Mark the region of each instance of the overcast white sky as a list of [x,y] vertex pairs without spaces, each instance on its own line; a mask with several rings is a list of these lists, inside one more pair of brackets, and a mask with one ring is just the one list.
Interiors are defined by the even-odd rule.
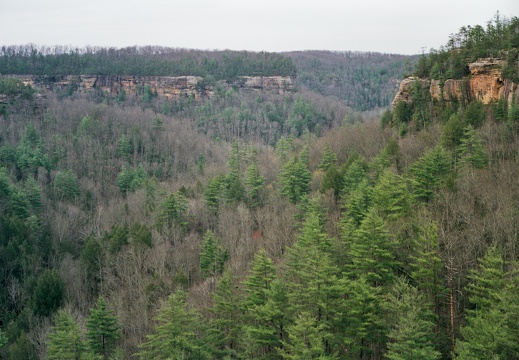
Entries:
[[37,45],[109,46],[152,45],[201,49],[219,49],[280,51],[318,49],[331,50],[373,51],[389,53],[415,54],[439,47],[447,42],[449,34],[455,32],[463,25],[485,25],[498,10],[506,17],[519,16],[519,0],[317,0],[85,0],[0,0],[0,45],[8,45],[33,43]]

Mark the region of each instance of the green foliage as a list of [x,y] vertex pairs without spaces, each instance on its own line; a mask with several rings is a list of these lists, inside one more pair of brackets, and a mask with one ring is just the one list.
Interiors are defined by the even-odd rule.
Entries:
[[354,278],[364,276],[369,283],[377,286],[390,284],[394,277],[397,264],[394,253],[394,246],[386,229],[384,222],[377,213],[375,209],[371,208],[367,213],[353,237],[349,254],[352,263],[347,266],[348,273]]
[[137,168],[127,168],[123,165],[121,170],[117,177],[117,185],[122,193],[126,194],[129,192],[133,192],[142,187],[147,176],[146,171],[141,163]]
[[32,309],[34,314],[38,316],[50,316],[63,305],[65,298],[65,285],[58,273],[54,270],[45,270],[37,280],[32,295]]
[[294,157],[285,164],[282,168],[279,175],[279,182],[281,186],[281,193],[286,196],[290,202],[295,203],[299,202],[303,196],[309,193],[310,189],[311,174],[307,165],[302,156],[298,158]]
[[372,207],[373,201],[373,188],[369,184],[367,179],[364,179],[358,184],[345,200],[345,206],[347,218],[357,225],[360,225],[361,222],[370,208]]
[[116,152],[118,156],[128,161],[131,161],[131,155],[132,157],[134,151],[133,144],[127,137],[124,133],[123,135],[121,135],[117,141],[117,147]]
[[201,246],[200,255],[200,268],[203,274],[208,277],[213,277],[221,273],[222,273],[225,263],[228,258],[228,251],[223,246],[220,239],[214,236],[214,235],[209,229],[204,236]]
[[157,224],[160,229],[169,228],[174,225],[178,226],[180,229],[185,230],[188,224],[188,203],[187,199],[180,191],[176,191],[176,192],[169,194],[166,198],[162,203],[160,207],[161,208],[158,219]]
[[486,114],[485,106],[481,102],[477,101],[471,101],[463,111],[462,119],[465,126],[469,125],[475,128],[480,128],[485,120]]
[[4,78],[0,80],[0,94],[3,94],[12,97],[19,95],[25,99],[31,99],[34,91],[30,85],[25,85],[21,80],[13,78]]
[[2,330],[1,328],[0,330],[0,349],[1,349],[8,344],[9,340],[9,339]]
[[414,243],[414,249],[410,264],[411,270],[411,278],[416,282],[416,287],[426,295],[434,306],[435,313],[439,314],[439,305],[445,289],[442,278],[442,273],[445,266],[440,257],[440,251],[438,241],[438,224],[431,223],[424,226]]
[[121,335],[121,327],[118,323],[118,319],[108,307],[106,301],[103,297],[99,297],[95,306],[90,309],[90,313],[86,321],[86,326],[87,330],[86,335],[89,349],[93,352],[102,356],[106,360],[115,351],[117,342]]
[[132,244],[137,247],[146,247],[150,248],[153,247],[153,242],[151,229],[147,226],[145,224],[141,224],[136,222],[131,225],[128,235],[131,240]]
[[406,183],[402,177],[394,173],[391,169],[386,169],[379,178],[373,190],[373,206],[379,209],[388,220],[395,220],[404,216],[408,213],[411,208],[411,197]]
[[429,305],[425,297],[415,288],[411,286],[403,279],[398,279],[388,296],[385,306],[388,310],[390,321],[390,325],[388,335],[389,340],[386,358],[393,360],[419,359],[430,360],[440,359],[441,354],[434,347],[434,343],[432,314],[428,311]]
[[328,171],[331,167],[335,166],[337,161],[337,156],[332,150],[329,145],[330,144],[326,144],[323,151],[321,161],[319,165],[319,168],[324,171]]
[[279,53],[235,51],[226,50],[222,51],[181,50],[177,48],[157,47],[139,47],[135,46],[117,49],[113,48],[98,48],[94,51],[88,48],[81,48],[58,47],[50,54],[44,47],[38,48],[32,45],[2,47],[0,51],[0,73],[7,74],[62,75],[80,75],[84,74],[146,76],[209,76],[215,80],[231,80],[241,76],[295,76],[297,72],[296,68],[291,59]]
[[461,138],[463,137],[464,129],[464,125],[460,118],[459,114],[452,114],[449,119],[445,124],[442,129],[442,134],[440,142],[445,148],[452,151],[456,149],[461,143]]
[[58,171],[55,176],[54,181],[54,191],[57,196],[62,200],[75,201],[79,195],[80,191],[79,182],[77,177],[72,170],[67,170],[65,171]]
[[126,225],[114,224],[109,232],[106,232],[103,236],[102,243],[107,244],[109,249],[112,254],[118,253],[124,246],[128,245],[128,228]]
[[287,341],[283,342],[284,348],[279,351],[282,358],[294,360],[305,359],[336,359],[336,356],[326,355],[325,344],[325,338],[326,334],[325,325],[308,312],[304,311],[297,316],[294,323],[289,325],[286,330],[288,337]]
[[205,189],[204,190],[204,199],[207,206],[211,211],[215,211],[219,209],[220,204],[226,200],[226,181],[224,175],[218,175],[209,180]]
[[85,241],[82,248],[80,256],[80,263],[83,269],[85,269],[88,282],[92,290],[90,291],[94,294],[97,294],[97,285],[101,280],[101,274],[104,256],[103,250],[101,245],[97,239],[94,236],[90,235]]
[[277,142],[275,148],[275,152],[277,156],[281,159],[282,163],[283,163],[287,160],[289,152],[291,151],[292,147],[293,137],[285,138],[287,137],[282,136]]
[[214,306],[210,309],[214,317],[210,323],[209,340],[214,350],[218,355],[219,358],[237,358],[239,353],[244,351],[240,347],[240,340],[243,333],[242,323],[241,302],[241,298],[237,290],[237,284],[229,269],[226,269],[216,287],[213,297],[215,301]]
[[139,346],[140,352],[136,354],[139,358],[148,360],[175,359],[197,360],[210,359],[210,353],[201,338],[206,330],[197,311],[186,304],[186,295],[183,291],[178,291],[168,297],[167,301],[162,305],[155,319],[156,323],[153,334],[147,335],[146,341]]
[[458,150],[459,163],[461,167],[465,166],[474,169],[478,169],[482,168],[486,166],[488,162],[488,157],[481,139],[476,132],[476,131],[470,124],[465,128],[463,138],[462,136]]
[[457,359],[489,358],[494,359],[503,359],[514,358],[519,351],[517,340],[519,333],[517,326],[517,320],[519,316],[519,303],[517,299],[517,275],[506,272],[502,254],[496,246],[491,246],[484,257],[480,259],[478,269],[472,270],[469,277],[471,281],[467,288],[471,305],[466,318],[467,324],[460,329],[463,339],[457,341]]
[[55,314],[54,323],[55,323],[49,336],[49,340],[47,346],[47,360],[78,360],[83,359],[82,354],[85,350],[85,344],[82,338],[82,333],[78,324],[71,313],[66,310],[60,310]]
[[262,204],[261,195],[263,190],[265,186],[265,177],[261,176],[258,169],[256,164],[254,163],[248,167],[246,171],[244,185],[245,183],[245,190],[247,203],[250,208],[254,208]]
[[410,170],[414,196],[419,200],[428,201],[433,197],[435,191],[441,187],[445,182],[450,172],[450,156],[442,146],[438,145],[430,150],[420,158],[412,165]]

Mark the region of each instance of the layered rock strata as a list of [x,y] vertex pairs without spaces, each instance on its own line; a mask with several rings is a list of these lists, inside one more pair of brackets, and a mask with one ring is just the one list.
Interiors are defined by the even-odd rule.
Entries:
[[[202,77],[192,76],[167,77],[163,76],[119,76],[113,75],[109,76],[101,75],[38,76],[30,75],[10,75],[33,87],[51,91],[54,90],[67,91],[71,89],[83,92],[99,91],[117,96],[123,89],[127,95],[136,95],[142,93],[147,86],[155,94],[171,99],[193,96],[197,99],[214,96],[214,85],[206,82]],[[266,91],[281,94],[295,91],[295,81],[292,77],[272,76],[266,76],[256,77],[247,76],[228,81],[219,81],[218,84],[227,87],[234,87],[248,91]]]
[[421,79],[416,77],[409,77],[403,80],[400,84],[399,89],[392,103],[393,107],[400,101],[408,102],[412,101],[412,87],[415,82],[419,81],[423,87],[429,87],[429,92],[433,100],[437,100],[450,101],[454,100],[461,101],[467,101],[478,100],[485,104],[489,104],[498,100],[504,98],[511,102],[519,102],[519,92],[518,85],[508,80],[503,79],[501,71],[504,64],[503,60],[491,58],[480,59],[476,62],[469,64],[470,76],[464,79],[457,80],[451,79],[446,80],[443,84],[438,80]]

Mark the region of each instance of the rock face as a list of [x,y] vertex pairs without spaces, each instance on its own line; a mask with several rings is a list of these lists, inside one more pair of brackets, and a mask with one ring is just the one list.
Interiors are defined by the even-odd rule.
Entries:
[[[192,76],[169,77],[159,76],[148,77],[142,76],[104,76],[86,75],[76,76],[72,75],[66,76],[44,76],[22,75],[12,75],[30,86],[50,91],[54,90],[67,91],[72,89],[81,92],[99,91],[113,95],[118,95],[123,89],[128,96],[144,93],[144,89],[148,89],[154,94],[171,99],[194,96],[197,100],[207,97],[212,97],[214,93],[214,86],[205,82],[202,77]],[[295,80],[290,77],[275,76],[253,77],[248,76],[229,81],[221,81],[217,84],[228,87],[234,87],[248,91],[266,91],[281,94],[295,91]]]
[[411,77],[402,80],[398,91],[392,103],[393,108],[400,101],[408,102],[412,101],[411,87],[414,82],[420,81],[423,86],[429,86],[429,91],[432,99],[437,100],[450,101],[454,100],[461,101],[465,101],[478,100],[485,104],[489,104],[503,98],[509,101],[519,101],[519,92],[518,85],[502,78],[501,71],[504,61],[492,58],[483,58],[474,63],[469,64],[470,76],[465,79],[457,80],[449,79],[444,82],[443,87],[439,80],[430,80]]

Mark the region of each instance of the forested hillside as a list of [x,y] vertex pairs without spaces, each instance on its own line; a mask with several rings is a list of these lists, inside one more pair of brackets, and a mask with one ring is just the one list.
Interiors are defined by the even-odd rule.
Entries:
[[301,85],[324,96],[332,96],[345,101],[346,104],[354,109],[361,111],[387,107],[395,95],[396,85],[406,71],[410,70],[413,63],[417,60],[418,56],[408,56],[393,54],[388,54],[361,52],[299,51],[284,54],[291,58],[298,70],[298,80]]
[[[21,80],[3,75],[0,82],[0,359],[519,359],[518,235],[519,231],[519,99],[506,97],[487,104],[475,101],[435,100],[417,86],[408,102],[387,110],[381,119],[372,119],[351,109],[325,91],[305,88],[283,94],[239,89],[216,84],[213,97],[167,99],[146,91],[127,96],[97,92],[52,92],[24,85]],[[502,26],[508,53],[517,50],[518,19],[498,19],[483,28],[484,35]],[[246,54],[239,69],[254,68],[258,58],[278,59],[280,64],[298,64],[295,55]],[[435,52],[421,59],[414,71],[420,76],[424,62],[448,68],[451,54],[439,61]],[[67,58],[69,50],[33,56],[42,64]],[[508,59],[502,75],[512,74],[519,65]]]

